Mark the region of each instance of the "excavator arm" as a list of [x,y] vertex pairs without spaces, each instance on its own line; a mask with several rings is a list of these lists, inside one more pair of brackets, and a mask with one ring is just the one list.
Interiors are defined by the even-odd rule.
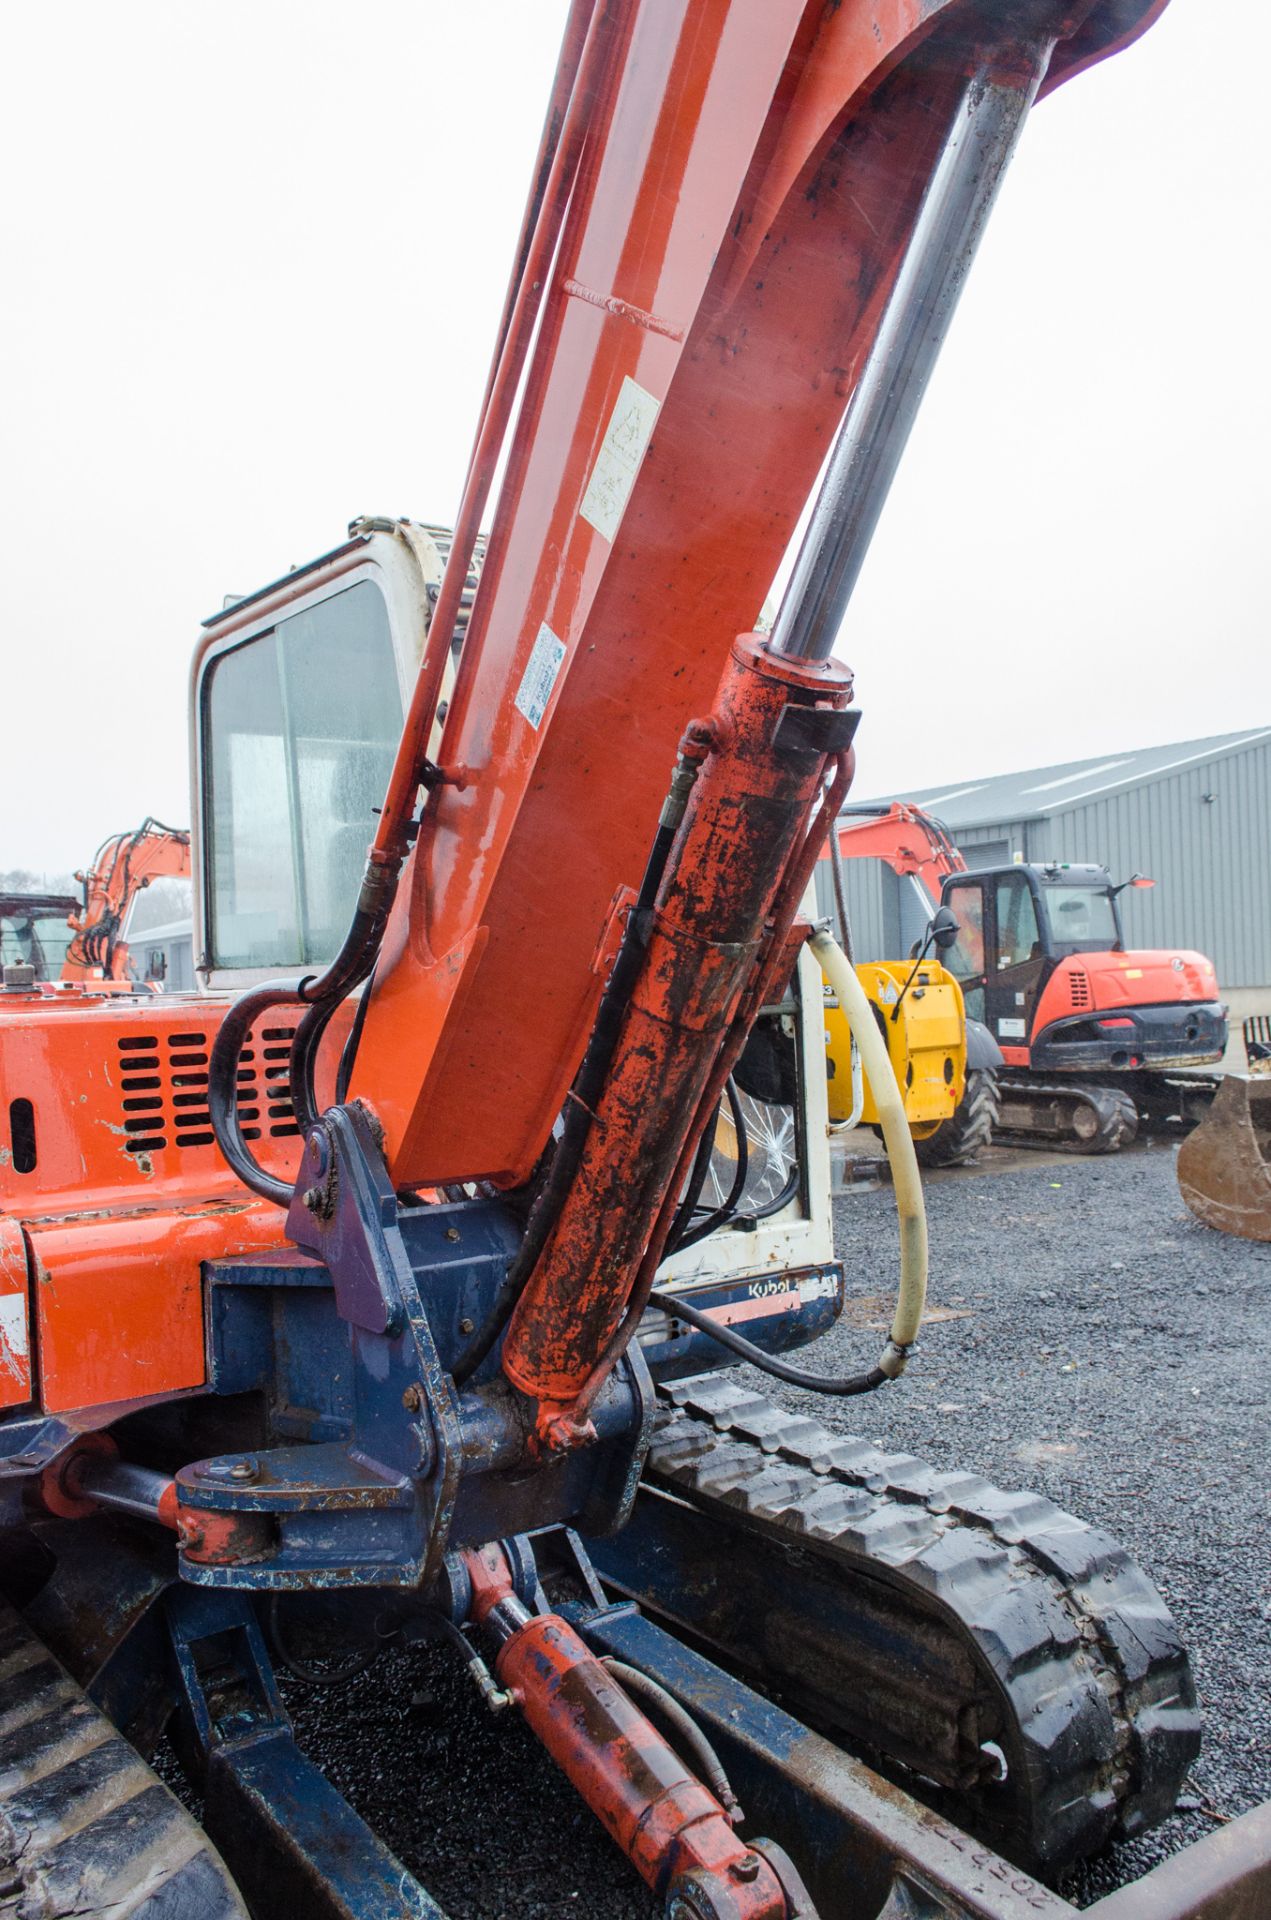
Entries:
[[191,873],[190,834],[185,830],[171,828],[149,816],[134,830],[113,836],[99,847],[89,871],[74,876],[83,885],[83,908],[67,918],[75,933],[65,955],[61,976],[65,981],[129,980],[129,952],[122,935],[128,912],[138,893],[160,877],[188,878]]
[[[637,0],[623,7],[577,0],[452,549],[348,939],[323,975],[250,993],[220,1029],[209,1100],[218,1138],[243,1179],[282,1204],[292,1198],[243,1151],[235,1116],[236,1052],[252,1020],[274,1004],[307,1005],[291,1051],[292,1102],[304,1130],[318,1124],[313,1064],[324,1025],[350,988],[374,973],[345,1063],[350,1098],[373,1109],[393,1187],[433,1189],[476,1178],[519,1189],[541,1165],[558,1114],[567,1124],[515,1269],[515,1310],[502,1351],[506,1378],[537,1403],[540,1434],[584,1434],[589,1404],[628,1340],[694,1150],[760,1006],[793,966],[792,921],[821,843],[850,782],[850,679],[827,660],[925,385],[1002,177],[1037,90],[1133,27],[1135,11],[1045,0],[896,0],[827,10],[795,0]],[[468,557],[501,453],[508,465],[436,758],[427,754]],[[830,444],[827,475],[770,642],[748,632]],[[327,1236],[291,1201],[288,1230],[316,1252]]]
[[[394,1179],[407,1184],[483,1176],[516,1185],[534,1168],[581,1059],[599,1001],[606,925],[620,889],[637,885],[684,724],[711,709],[732,637],[751,628],[849,401],[856,421],[832,500],[853,499],[831,563],[823,524],[809,548],[837,577],[794,582],[804,612],[851,586],[925,380],[928,350],[942,335],[998,180],[1035,91],[1130,32],[1158,8],[888,2],[877,6],[647,4],[591,11],[530,251],[553,271],[519,280],[456,538],[457,574],[498,431],[497,400],[523,372],[525,385],[483,576],[413,854],[384,936],[352,1085],[381,1115]],[[374,884],[392,867],[419,781],[436,665],[427,661],[375,845]],[[903,365],[903,401],[882,380]],[[537,342],[516,358],[535,321]]]
[[943,880],[950,874],[966,870],[966,864],[945,826],[937,819],[912,803],[895,802],[881,806],[850,805],[840,814],[836,835],[842,858],[877,858],[899,877],[912,876],[922,885],[934,907],[939,902]]

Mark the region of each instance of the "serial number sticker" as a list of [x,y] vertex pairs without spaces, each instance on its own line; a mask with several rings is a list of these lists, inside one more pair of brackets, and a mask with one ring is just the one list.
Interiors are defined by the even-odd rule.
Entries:
[[513,703],[535,730],[539,729],[565,655],[565,645],[544,622],[540,628]]
[[1000,1018],[997,1023],[999,1036],[1005,1038],[1026,1038],[1026,1023],[1023,1019],[1011,1018]]
[[625,376],[579,512],[608,541],[614,540],[662,404],[629,376]]

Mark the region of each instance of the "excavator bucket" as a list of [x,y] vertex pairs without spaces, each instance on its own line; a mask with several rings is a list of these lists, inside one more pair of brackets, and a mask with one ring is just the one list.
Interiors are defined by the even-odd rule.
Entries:
[[1193,1213],[1208,1227],[1247,1239],[1271,1242],[1271,1080],[1231,1075],[1225,1077],[1204,1121],[1184,1141],[1179,1151],[1178,1176],[1182,1196]]

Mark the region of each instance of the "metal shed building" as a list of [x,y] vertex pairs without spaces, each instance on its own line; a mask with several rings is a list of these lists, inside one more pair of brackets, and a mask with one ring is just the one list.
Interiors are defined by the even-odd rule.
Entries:
[[[1157,886],[1121,896],[1127,945],[1196,948],[1213,959],[1234,1017],[1271,1006],[1271,731],[1268,727],[885,797],[915,801],[946,824],[970,867],[1024,861],[1101,861],[1118,881],[1138,872],[1152,876]],[[858,958],[900,958],[921,931],[921,910],[910,888],[873,860],[848,864],[847,876]]]

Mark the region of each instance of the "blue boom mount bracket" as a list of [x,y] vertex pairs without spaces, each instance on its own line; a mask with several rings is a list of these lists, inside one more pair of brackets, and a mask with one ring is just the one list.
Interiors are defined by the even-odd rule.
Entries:
[[533,1408],[501,1375],[497,1345],[461,1393],[450,1372],[491,1310],[520,1241],[519,1223],[498,1200],[479,1199],[423,1206],[402,1203],[388,1179],[376,1127],[357,1104],[331,1109],[308,1135],[287,1228],[300,1252],[213,1263],[205,1269],[212,1390],[220,1395],[259,1393],[266,1404],[261,1445],[188,1465],[176,1476],[184,1526],[181,1573],[197,1585],[273,1589],[374,1585],[428,1589],[440,1576],[445,1551],[532,1528],[569,1522],[597,1535],[622,1525],[631,1508],[648,1441],[653,1391],[645,1363],[634,1345],[607,1382],[592,1411],[597,1441],[559,1458],[532,1461]]

